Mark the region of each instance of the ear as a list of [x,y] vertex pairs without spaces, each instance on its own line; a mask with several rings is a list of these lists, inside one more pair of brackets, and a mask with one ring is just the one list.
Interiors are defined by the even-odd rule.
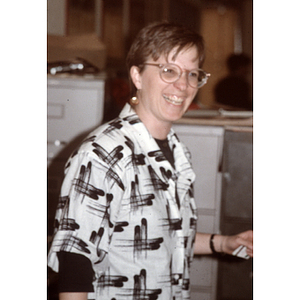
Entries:
[[140,71],[138,67],[136,66],[132,66],[130,70],[130,74],[132,81],[137,89],[138,90],[140,90],[142,87],[142,83]]

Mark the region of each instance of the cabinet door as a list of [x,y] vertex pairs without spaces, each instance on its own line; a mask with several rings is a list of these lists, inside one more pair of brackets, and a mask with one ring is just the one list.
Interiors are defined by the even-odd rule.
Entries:
[[176,125],[174,128],[179,138],[190,150],[192,157],[192,163],[194,171],[196,174],[196,181],[194,185],[195,193],[195,198],[199,211],[212,213],[214,211],[219,208],[218,193],[221,186],[217,187],[219,166],[222,150],[223,128],[219,127],[202,126],[192,125]]
[[47,96],[48,120],[48,142],[60,141],[62,143],[68,143],[80,134],[91,130],[100,124],[103,118],[104,94],[104,81],[96,81],[64,79],[48,80]]
[[[222,187],[221,216],[220,228],[222,233],[226,235],[236,234],[245,230],[252,229],[252,176],[253,172],[252,163],[253,156],[252,132],[242,132],[226,131],[224,137],[224,147],[222,169],[223,176]],[[252,300],[252,259],[246,260],[230,256],[226,256],[219,260],[218,279],[218,300]]]

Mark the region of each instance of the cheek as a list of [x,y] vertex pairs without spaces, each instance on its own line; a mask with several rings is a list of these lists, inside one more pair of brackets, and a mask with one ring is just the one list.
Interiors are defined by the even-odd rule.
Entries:
[[193,90],[192,94],[192,98],[193,100],[196,96],[198,92],[198,88],[197,90]]
[[167,87],[165,83],[161,82],[161,80],[154,75],[151,75],[143,77],[142,85],[142,89],[145,96],[148,95],[158,96],[159,94],[163,93],[164,89],[168,88]]

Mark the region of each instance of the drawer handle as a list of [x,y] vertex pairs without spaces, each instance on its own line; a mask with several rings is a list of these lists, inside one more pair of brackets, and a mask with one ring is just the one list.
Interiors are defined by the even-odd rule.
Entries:
[[223,177],[227,182],[231,181],[231,176],[229,172],[225,172],[223,173]]
[[47,141],[47,144],[50,145],[55,145],[57,147],[64,145],[68,144],[66,143],[68,142],[57,140],[53,141]]

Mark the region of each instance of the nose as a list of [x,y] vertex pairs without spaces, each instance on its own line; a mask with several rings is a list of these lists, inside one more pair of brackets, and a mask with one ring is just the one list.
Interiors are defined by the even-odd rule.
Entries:
[[178,80],[174,82],[174,86],[180,90],[182,91],[183,90],[187,89],[189,84],[188,83],[188,77],[187,72],[182,72],[182,73],[178,79]]

